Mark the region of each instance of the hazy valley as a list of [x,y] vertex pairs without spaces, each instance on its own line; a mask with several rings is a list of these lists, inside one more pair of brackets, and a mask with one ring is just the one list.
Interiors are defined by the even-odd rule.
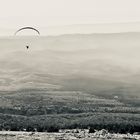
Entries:
[[[110,131],[122,133],[139,131],[140,125],[140,88],[139,84],[140,80],[140,65],[139,61],[140,57],[139,53],[140,49],[140,33],[118,33],[114,34],[89,34],[85,35],[79,34],[55,36],[25,37],[6,37],[0,38],[0,107],[0,129],[16,131],[26,129],[29,131],[33,131],[36,127],[38,131],[57,131],[57,129],[74,128],[85,128],[106,129]],[[30,45],[30,50],[26,50],[25,45]]]

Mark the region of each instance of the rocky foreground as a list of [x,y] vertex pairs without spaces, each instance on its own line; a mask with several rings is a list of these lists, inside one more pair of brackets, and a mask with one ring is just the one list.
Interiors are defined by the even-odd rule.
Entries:
[[115,140],[140,140],[140,135],[138,133],[132,134],[113,134],[109,133],[105,130],[97,131],[94,133],[88,133],[88,131],[84,130],[76,131],[72,131],[66,130],[68,131],[65,131],[57,133],[52,133],[42,132],[44,133],[38,132],[24,132],[4,131],[0,131],[0,140],[79,140],[77,139],[84,140],[108,140],[106,139]]

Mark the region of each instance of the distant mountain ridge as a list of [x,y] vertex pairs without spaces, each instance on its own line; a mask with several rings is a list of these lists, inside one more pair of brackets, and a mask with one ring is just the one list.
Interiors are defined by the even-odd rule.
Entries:
[[[75,24],[65,25],[53,26],[35,27],[36,28],[41,32],[41,35],[46,36],[53,35],[53,36],[57,35],[68,34],[86,34],[103,33],[115,33],[132,32],[140,32],[140,22],[128,22],[128,23],[123,22],[121,23],[104,23],[86,24]],[[10,27],[12,28],[6,27],[1,27],[0,30],[0,36],[13,36],[16,30],[23,27]],[[20,34],[23,35],[25,34]]]

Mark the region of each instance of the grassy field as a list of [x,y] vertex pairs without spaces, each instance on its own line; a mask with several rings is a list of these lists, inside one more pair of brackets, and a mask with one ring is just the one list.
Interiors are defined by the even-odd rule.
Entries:
[[137,102],[135,103],[139,98],[131,96],[124,97],[118,96],[120,97],[114,100],[114,95],[107,95],[106,97],[101,95],[99,96],[89,93],[82,92],[78,91],[58,91],[36,90],[31,90],[22,90],[10,92],[1,93],[0,116],[0,129],[3,130],[22,131],[25,129],[28,131],[33,131],[36,129],[40,132],[49,131],[56,132],[60,129],[65,129],[72,128],[70,129],[81,128],[86,128],[90,127],[98,130],[105,129],[111,132],[122,133],[131,133],[138,132],[140,127],[140,109]]

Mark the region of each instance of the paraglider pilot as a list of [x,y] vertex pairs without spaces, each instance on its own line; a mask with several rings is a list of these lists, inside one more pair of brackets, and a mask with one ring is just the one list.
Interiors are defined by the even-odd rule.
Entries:
[[29,46],[26,46],[27,49],[29,49]]

